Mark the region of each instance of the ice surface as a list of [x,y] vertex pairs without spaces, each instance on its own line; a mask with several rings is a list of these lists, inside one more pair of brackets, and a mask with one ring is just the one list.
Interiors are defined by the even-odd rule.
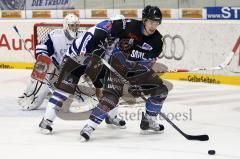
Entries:
[[[0,70],[0,153],[0,159],[13,159],[17,158],[28,159],[41,159],[45,158],[64,159],[82,158],[86,159],[91,158],[137,158],[182,159],[206,159],[210,158],[219,159],[240,159],[240,87],[223,85],[212,85],[200,83],[193,83],[174,81],[174,88],[170,93],[164,105],[162,111],[167,113],[170,118],[175,115],[173,122],[181,128],[184,132],[195,135],[200,134],[208,134],[210,138],[208,142],[194,141],[188,141],[182,136],[165,121],[160,120],[166,127],[164,134],[146,135],[139,134],[139,127],[141,110],[144,110],[144,103],[140,100],[134,105],[129,106],[121,102],[120,115],[126,119],[127,123],[127,129],[113,129],[107,128],[104,122],[93,134],[90,142],[85,143],[81,143],[79,132],[87,121],[65,121],[58,118],[53,126],[55,132],[51,135],[43,135],[39,133],[38,125],[42,117],[45,105],[39,110],[26,112],[19,109],[16,101],[23,91],[27,80],[30,74],[30,70]],[[206,154],[210,148],[216,150],[216,156],[211,156]]]

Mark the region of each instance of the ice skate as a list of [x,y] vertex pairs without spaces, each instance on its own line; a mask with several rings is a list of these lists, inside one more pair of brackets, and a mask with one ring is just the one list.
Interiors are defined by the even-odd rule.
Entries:
[[85,142],[89,140],[92,133],[95,129],[92,127],[88,125],[85,125],[83,129],[81,130],[80,135],[81,136],[80,140],[81,142]]
[[47,119],[45,119],[43,118],[39,125],[41,133],[45,134],[49,134],[52,133],[52,129],[51,124],[52,126],[52,121],[51,121]]
[[126,127],[126,122],[125,121],[121,119],[116,116],[113,118],[112,118],[109,116],[108,115],[105,119],[105,121],[108,127],[112,128],[116,128],[125,129]]
[[163,133],[164,129],[164,126],[158,123],[157,124],[156,117],[154,116],[149,116],[146,112],[145,115],[142,111],[142,117],[140,125],[141,130],[141,134],[159,133]]

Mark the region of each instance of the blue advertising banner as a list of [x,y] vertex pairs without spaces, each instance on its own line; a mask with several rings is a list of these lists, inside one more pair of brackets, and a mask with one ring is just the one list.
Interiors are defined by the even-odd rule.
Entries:
[[47,9],[74,9],[74,5],[73,7],[72,2],[74,0],[26,0],[26,9],[33,10],[42,9],[46,10]]
[[50,9],[48,10],[55,9],[74,9],[73,0],[0,0],[0,10],[25,10],[23,9],[32,10],[37,10],[41,9],[43,10]]
[[0,0],[0,10],[23,10],[25,7],[25,0]]
[[240,7],[206,7],[207,13],[207,19],[231,19],[240,20]]

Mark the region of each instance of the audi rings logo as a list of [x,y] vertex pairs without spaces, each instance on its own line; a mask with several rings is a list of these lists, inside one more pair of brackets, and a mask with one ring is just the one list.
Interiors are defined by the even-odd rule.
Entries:
[[180,35],[176,35],[172,36],[170,34],[166,34],[163,38],[163,50],[159,57],[159,58],[163,58],[163,57],[167,59],[171,59],[180,60],[184,57],[185,51],[185,45],[184,40]]

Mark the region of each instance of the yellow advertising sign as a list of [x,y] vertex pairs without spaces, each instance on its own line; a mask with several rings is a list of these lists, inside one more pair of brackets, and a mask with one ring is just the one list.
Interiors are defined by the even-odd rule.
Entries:
[[18,18],[22,18],[21,11],[19,10],[2,10],[2,14],[1,18],[15,18],[13,19]]
[[107,18],[108,17],[106,8],[105,10],[91,10],[91,17],[94,18]]
[[126,18],[137,18],[138,17],[137,10],[135,9],[121,9],[120,12],[120,14],[124,15]]
[[0,62],[0,69],[33,69],[34,63],[26,62]]
[[182,9],[182,18],[203,18],[202,9]]
[[78,10],[63,10],[63,17],[67,16],[65,15],[72,13],[70,14],[74,14],[79,17],[80,17],[80,11]]
[[171,18],[172,17],[171,14],[171,9],[161,9],[162,14],[163,18]]
[[32,18],[51,18],[51,11],[49,10],[33,10],[32,13]]
[[206,74],[192,73],[166,73],[162,75],[161,74],[161,78],[166,79],[178,80],[182,81],[199,82],[213,84],[223,84],[236,85],[240,85],[240,76],[235,76],[217,75]]

